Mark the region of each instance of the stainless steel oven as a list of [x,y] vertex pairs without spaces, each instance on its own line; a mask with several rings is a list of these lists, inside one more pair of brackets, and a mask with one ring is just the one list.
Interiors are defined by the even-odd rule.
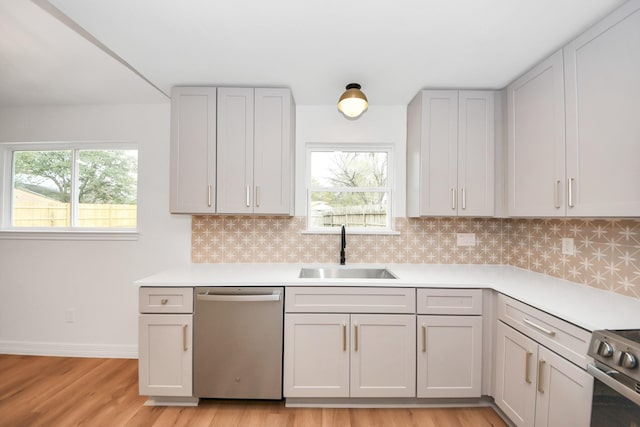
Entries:
[[589,365],[587,371],[594,376],[594,389],[592,401],[591,427],[640,427],[640,371],[638,358],[640,354],[640,330],[619,330],[615,331],[606,330],[593,332],[588,355],[594,358],[594,363]]

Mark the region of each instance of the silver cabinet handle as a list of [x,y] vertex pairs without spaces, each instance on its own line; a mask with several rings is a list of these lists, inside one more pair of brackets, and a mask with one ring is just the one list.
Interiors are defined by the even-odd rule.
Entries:
[[573,183],[575,179],[571,177],[568,180],[568,207],[571,208],[575,207],[574,201],[573,198]]
[[255,188],[255,201],[256,207],[259,207],[260,205],[260,188],[261,187],[257,186]]
[[346,323],[343,323],[343,351],[346,351],[347,349],[347,327]]
[[553,338],[556,334],[555,332],[538,325],[535,323],[525,318],[524,317],[523,322],[524,323],[548,335]]
[[533,353],[528,351],[526,352],[525,365],[525,379],[526,383],[531,384],[531,380],[529,376],[530,366],[530,361],[533,354]]
[[461,189],[462,197],[462,209],[465,210],[466,208],[466,193],[464,188]]
[[538,363],[538,386],[537,388],[539,393],[543,394],[544,390],[542,386],[542,374],[545,362],[544,360],[540,359]]
[[424,353],[426,353],[427,349],[427,338],[426,331],[427,329],[425,324],[422,324],[422,342],[423,340],[422,351]]
[[557,210],[558,209],[560,208],[559,195],[561,180],[556,180],[554,191],[554,206]]
[[263,302],[280,301],[281,297],[280,293],[278,292],[273,294],[251,295],[233,295],[197,294],[197,300],[204,301],[239,302]]
[[188,325],[184,323],[183,328],[183,351],[185,351],[185,353],[188,349],[187,344],[187,329]]
[[358,350],[358,324],[354,325],[354,351],[357,352]]
[[451,204],[452,210],[455,210],[456,208],[456,191],[455,187],[452,187],[451,190],[452,195],[451,200]]
[[250,187],[248,186],[246,186],[246,207],[250,207]]
[[168,299],[167,298],[163,298],[162,300],[161,298],[161,303],[162,305],[166,305],[168,303]]
[[212,205],[212,195],[211,193],[212,187],[209,183],[208,188],[208,207],[211,207]]

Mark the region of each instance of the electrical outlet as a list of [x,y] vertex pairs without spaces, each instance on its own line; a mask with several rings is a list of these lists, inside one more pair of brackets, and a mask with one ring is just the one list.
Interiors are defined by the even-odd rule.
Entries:
[[76,321],[76,310],[73,308],[67,308],[69,309],[65,310],[65,321],[68,323],[75,323]]
[[567,255],[575,255],[574,239],[572,238],[562,238],[562,254]]
[[457,246],[476,246],[476,237],[475,233],[457,233]]

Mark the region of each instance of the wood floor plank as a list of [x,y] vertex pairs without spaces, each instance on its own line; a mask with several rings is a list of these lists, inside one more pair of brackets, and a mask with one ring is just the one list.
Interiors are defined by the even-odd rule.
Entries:
[[137,360],[74,358],[0,355],[0,426],[131,427],[236,427],[488,427],[504,427],[505,423],[492,408],[379,409],[349,408],[286,408],[283,401],[255,401],[203,399],[198,407],[144,407],[146,398],[138,395]]

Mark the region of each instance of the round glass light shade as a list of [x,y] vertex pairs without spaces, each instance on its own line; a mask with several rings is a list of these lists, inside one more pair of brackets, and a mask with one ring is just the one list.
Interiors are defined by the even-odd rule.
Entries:
[[364,93],[360,89],[361,85],[352,83],[352,84],[347,85],[346,90],[341,96],[338,102],[338,109],[346,116],[350,118],[355,118],[361,115],[368,107],[368,101]]

